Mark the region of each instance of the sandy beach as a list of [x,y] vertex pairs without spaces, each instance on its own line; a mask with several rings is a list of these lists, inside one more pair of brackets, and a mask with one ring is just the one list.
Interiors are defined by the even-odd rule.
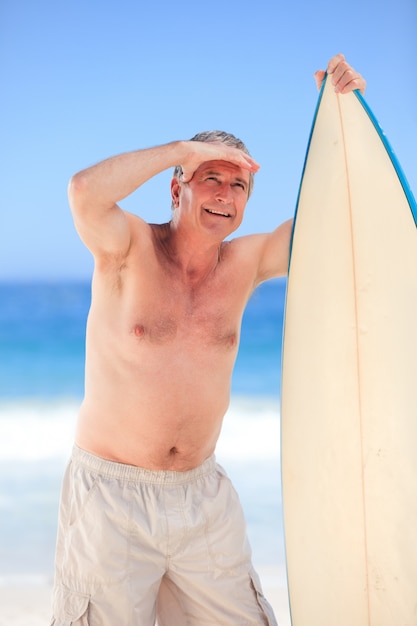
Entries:
[[[51,619],[51,587],[48,583],[28,584],[24,586],[5,582],[0,587],[0,604],[1,608],[0,619],[0,626],[49,626]],[[263,584],[264,592],[274,609],[279,626],[290,626],[287,595],[282,571],[274,567],[269,567],[259,571]]]
[[0,626],[49,626],[51,622],[51,585],[45,584],[36,584],[23,586],[14,584],[5,584],[0,587],[0,605],[2,609],[0,616]]

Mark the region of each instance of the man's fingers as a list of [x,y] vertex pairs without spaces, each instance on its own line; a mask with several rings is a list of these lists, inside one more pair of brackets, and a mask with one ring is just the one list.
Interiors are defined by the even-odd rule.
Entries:
[[247,155],[245,155],[246,159],[246,163],[241,165],[250,171],[254,173],[256,173],[260,168],[260,164],[259,164],[252,158]]
[[360,76],[355,75],[351,78],[345,75],[343,82],[342,80],[335,88],[336,91],[342,94],[344,94],[357,89],[362,93],[364,93],[366,85],[366,81]]
[[345,62],[345,58],[343,54],[338,54],[333,57],[330,60],[327,67],[327,73],[329,74],[333,74],[333,73],[339,65],[340,63],[344,63]]
[[319,90],[321,89],[322,83],[326,74],[327,73],[323,70],[319,70],[314,73],[314,76],[317,88]]
[[341,63],[332,74],[332,83],[334,86],[337,93],[345,94],[355,89],[359,89],[363,93],[366,86],[366,82],[361,75],[348,65],[345,63]]
[[[180,178],[182,182],[187,183],[193,178],[194,173],[202,163],[216,160],[228,162],[254,173],[260,169],[260,165],[249,155],[239,149],[222,144],[219,142],[207,142],[204,146],[204,152],[199,154],[198,158],[194,158],[189,164],[182,164],[182,168],[183,172]],[[193,142],[194,145],[198,142]],[[214,145],[215,149],[213,150]]]
[[331,77],[332,83],[337,93],[345,94],[353,90],[358,89],[363,93],[365,92],[366,82],[362,76],[353,68],[347,63],[343,54],[337,54],[329,62],[327,72]]

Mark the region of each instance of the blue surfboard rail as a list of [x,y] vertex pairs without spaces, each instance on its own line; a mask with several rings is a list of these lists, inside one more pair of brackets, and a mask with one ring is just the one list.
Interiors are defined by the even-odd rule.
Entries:
[[[359,90],[355,90],[354,93],[360,103],[371,121],[390,159],[402,187],[417,229],[417,203],[404,172],[392,147],[376,117]],[[294,232],[298,211],[300,195],[306,166],[312,137],[314,130],[317,117],[321,102],[324,89],[328,75],[326,74],[321,87],[309,136],[303,168],[297,198],[291,239],[288,270],[290,269],[291,258]]]
[[327,77],[327,73],[321,87],[318,98],[309,135],[305,156],[302,171],[297,197],[292,230],[290,242],[289,258],[288,263],[288,272],[290,267],[292,253],[294,234],[295,228],[299,205],[300,195],[306,167],[309,151],[318,113],[322,98]]
[[362,95],[357,89],[353,92],[366,112],[386,150],[399,179],[411,210],[416,227],[417,227],[417,204],[414,196],[403,170],[389,141],[379,123],[373,112]]

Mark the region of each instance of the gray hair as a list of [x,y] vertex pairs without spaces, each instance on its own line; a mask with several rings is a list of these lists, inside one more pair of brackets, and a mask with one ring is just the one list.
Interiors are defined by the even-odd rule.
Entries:
[[[250,154],[245,144],[239,139],[232,134],[217,130],[210,131],[201,132],[192,137],[189,141],[214,142],[220,142],[232,147],[242,150],[246,154],[250,155]],[[250,172],[248,191],[248,199],[252,192],[254,184],[254,173]],[[173,176],[179,179],[183,173],[181,165],[177,165],[174,170]]]

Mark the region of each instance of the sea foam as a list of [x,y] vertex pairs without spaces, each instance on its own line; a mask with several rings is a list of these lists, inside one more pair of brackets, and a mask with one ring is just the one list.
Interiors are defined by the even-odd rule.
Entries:
[[[0,462],[9,461],[37,461],[67,458],[72,448],[79,401],[70,399],[44,401],[38,400],[25,400],[0,402]],[[277,399],[259,398],[253,397],[240,397],[232,398],[231,404],[225,417],[222,431],[217,448],[217,455],[223,459],[265,460],[267,458],[276,458],[279,453],[280,430],[279,423],[279,405]]]

